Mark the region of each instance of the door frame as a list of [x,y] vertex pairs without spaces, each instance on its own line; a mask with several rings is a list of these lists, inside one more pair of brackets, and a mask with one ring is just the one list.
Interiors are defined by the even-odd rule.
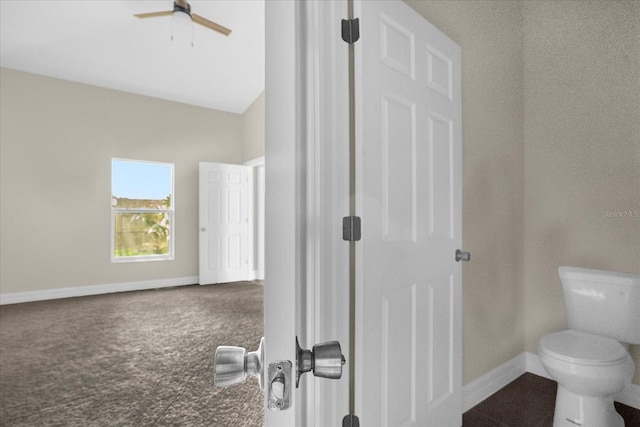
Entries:
[[[349,101],[348,46],[341,38],[342,20],[347,18],[347,0],[326,2],[311,1],[305,2],[301,12],[306,32],[301,52],[304,87],[305,110],[303,115],[305,151],[301,164],[306,173],[303,206],[305,254],[304,289],[301,304],[306,310],[300,342],[302,347],[310,348],[317,343],[336,340],[340,342],[345,359],[349,360],[349,244],[342,239],[342,218],[349,215]],[[301,380],[305,398],[304,405],[305,417],[303,425],[314,426],[341,425],[342,418],[349,413],[349,368],[348,364],[343,366],[342,379],[337,381],[309,377]]]
[[[347,44],[341,40],[341,20],[347,16],[347,0],[332,2],[301,1],[265,2],[266,53],[265,140],[265,180],[265,366],[276,360],[290,360],[295,364],[295,342],[293,337],[298,336],[303,347],[310,348],[316,343],[333,340],[341,341],[343,353],[348,360],[348,244],[342,241],[342,217],[348,215],[348,77]],[[302,378],[300,387],[293,395],[292,410],[276,412],[265,410],[265,427],[304,425],[309,426],[338,425],[348,412],[348,366],[344,365],[342,380],[334,381],[314,378],[309,374]],[[295,306],[295,311],[281,308]]]
[[249,207],[250,214],[248,223],[250,232],[249,237],[249,275],[250,280],[264,280],[264,211],[265,207],[264,202],[264,179],[265,159],[264,155],[259,157],[242,163],[245,166],[251,167],[251,171],[249,183],[250,194]]

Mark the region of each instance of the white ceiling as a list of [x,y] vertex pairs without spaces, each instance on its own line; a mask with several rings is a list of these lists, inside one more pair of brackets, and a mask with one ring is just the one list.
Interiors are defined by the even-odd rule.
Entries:
[[232,29],[232,33],[227,37],[195,23],[193,27],[194,47],[190,46],[189,39],[184,44],[171,40],[171,16],[141,19],[132,16],[138,13],[172,10],[173,0],[0,0],[0,65],[4,67],[204,107],[236,113],[243,113],[264,89],[264,0],[223,1],[219,0],[190,0],[192,12]]

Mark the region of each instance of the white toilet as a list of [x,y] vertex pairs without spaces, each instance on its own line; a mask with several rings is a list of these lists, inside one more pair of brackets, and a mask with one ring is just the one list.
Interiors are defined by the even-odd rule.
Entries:
[[562,283],[567,322],[569,329],[542,337],[538,346],[538,354],[542,364],[552,378],[558,383],[553,427],[624,427],[624,421],[614,408],[613,397],[630,383],[634,372],[634,364],[628,352],[628,344],[640,344],[640,274],[631,274],[571,267],[559,267],[559,275]]

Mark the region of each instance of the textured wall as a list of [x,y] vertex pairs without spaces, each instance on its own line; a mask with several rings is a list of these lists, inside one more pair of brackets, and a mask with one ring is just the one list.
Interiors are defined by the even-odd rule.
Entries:
[[[640,1],[563,1],[543,2],[427,1],[411,0],[406,2],[461,45],[463,54],[463,246],[473,253],[472,262],[464,266],[464,383],[478,377],[524,350],[535,353],[540,336],[565,327],[561,290],[557,273],[558,266],[568,264],[625,271],[640,271],[640,180]],[[640,367],[640,349],[631,347],[636,363]],[[640,372],[633,381],[640,385]]]
[[[559,1],[547,2],[523,2],[525,82],[525,270],[524,274],[526,349],[533,353],[542,334],[566,328],[560,283],[557,272],[558,266],[567,265],[640,273],[640,1]],[[640,367],[640,351],[637,346],[632,349],[636,365]],[[635,383],[640,384],[640,369],[636,369]]]
[[523,175],[524,166],[523,143],[523,96],[522,25],[521,8],[518,2],[506,1],[479,2],[475,1],[408,1],[407,3],[461,46],[462,50],[462,84],[463,156],[463,249],[472,253],[472,261],[463,265],[463,382],[467,383],[524,351],[524,337],[522,289]]
[[[198,161],[242,163],[242,116],[34,75],[2,68],[1,73],[0,157],[1,211],[0,215],[1,251],[0,291],[4,293],[193,276],[198,275]],[[110,259],[110,170],[112,157],[175,162],[176,235],[175,240],[175,261],[166,261],[111,264]]]

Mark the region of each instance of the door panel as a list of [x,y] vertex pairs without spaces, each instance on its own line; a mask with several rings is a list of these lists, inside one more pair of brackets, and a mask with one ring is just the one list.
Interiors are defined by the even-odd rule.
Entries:
[[382,227],[382,241],[390,243],[416,239],[416,165],[415,161],[416,145],[415,137],[416,131],[415,103],[410,100],[382,94],[381,122],[382,126],[381,149]]
[[461,269],[454,256],[461,243],[461,128],[460,51],[458,46],[402,2],[358,1],[362,37],[356,46],[358,141],[358,211],[362,219],[362,236],[357,255],[358,296],[356,354],[356,412],[363,425],[401,426],[460,426],[461,420]]
[[200,236],[200,247],[199,280],[200,284],[206,284],[249,280],[248,251],[249,241],[248,237],[249,193],[248,178],[251,170],[248,166],[200,162],[200,206],[199,210]]

